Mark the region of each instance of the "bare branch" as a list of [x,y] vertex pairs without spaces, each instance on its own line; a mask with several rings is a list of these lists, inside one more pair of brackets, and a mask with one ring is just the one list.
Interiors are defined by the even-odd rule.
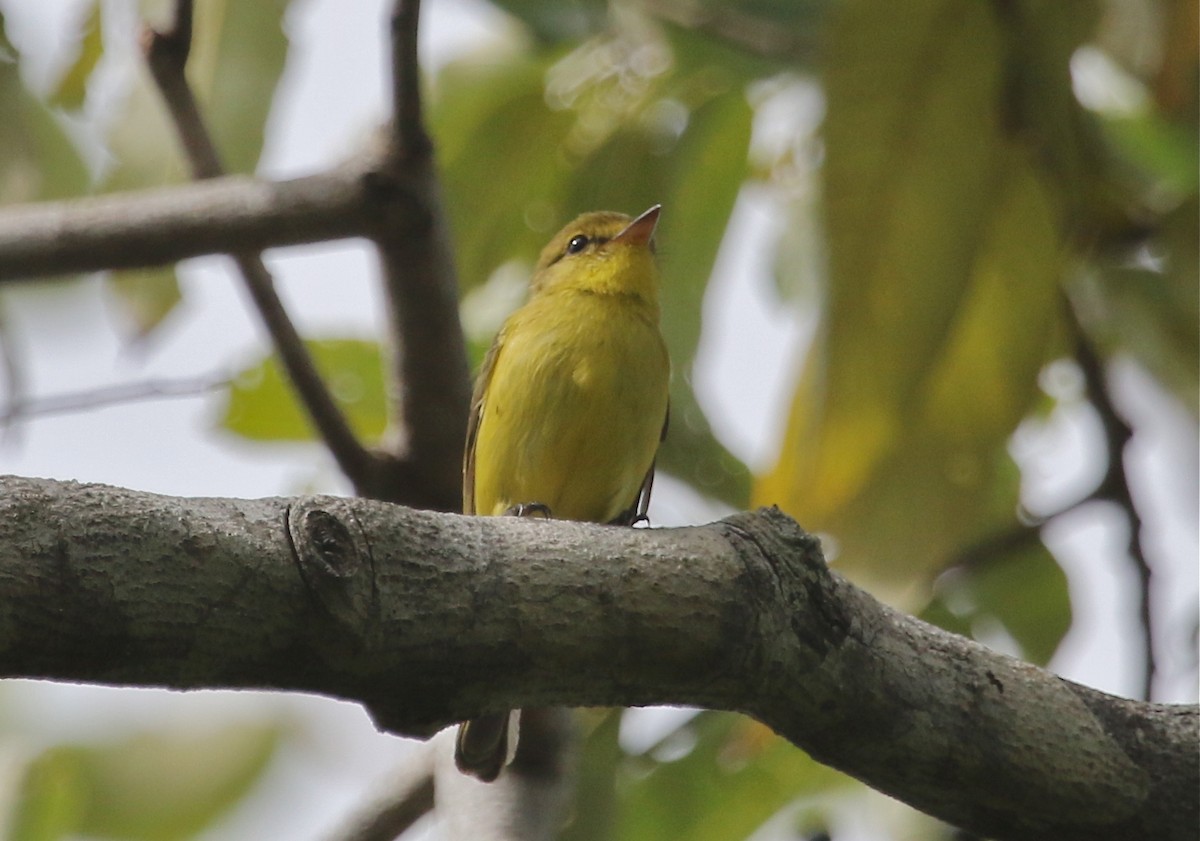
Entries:
[[1152,571],[1142,541],[1142,521],[1128,482],[1124,459],[1127,446],[1133,436],[1133,431],[1114,404],[1109,390],[1104,364],[1068,304],[1068,308],[1076,333],[1075,357],[1083,373],[1089,399],[1100,418],[1104,430],[1107,465],[1105,475],[1091,497],[1110,501],[1119,507],[1126,517],[1128,527],[1127,556],[1138,580],[1138,619],[1141,630],[1141,643],[1143,664],[1141,698],[1152,701],[1157,673],[1155,629],[1153,615]]
[[[358,439],[316,368],[315,364],[276,292],[273,279],[258,252],[234,252],[233,256],[247,289],[270,336],[299,400],[341,470],[360,491],[377,472],[377,460]],[[192,29],[192,0],[177,0],[174,24],[170,31],[158,32],[148,28],[143,31],[143,46],[152,75],[167,106],[196,180],[214,178],[224,174],[219,155],[185,74]]]
[[169,379],[156,379],[134,382],[35,399],[21,397],[9,400],[7,406],[0,407],[0,427],[34,417],[65,414],[146,400],[197,396],[228,386],[230,379],[229,374],[219,373],[191,378]]
[[245,176],[232,176],[199,183],[0,208],[0,281],[24,280],[52,275],[169,264],[191,257],[371,235],[381,200],[402,205],[391,209],[394,224],[407,234],[423,221],[414,213],[405,214],[402,201],[372,193],[369,175],[379,162],[366,154],[344,166],[313,176],[281,182],[268,182]]
[[[407,214],[396,219],[381,213],[375,238],[381,257],[391,340],[389,383],[390,430],[384,448],[397,459],[390,476],[372,495],[392,501],[454,511],[461,509],[461,463],[470,389],[465,343],[458,314],[458,292],[450,236],[441,198],[431,145],[422,124],[417,51],[418,0],[396,0],[391,19],[394,115],[387,164],[379,173],[374,186],[383,193],[393,189],[410,201],[396,206]],[[422,222],[419,236],[404,236],[406,215],[415,213]],[[413,496],[412,488],[420,488],[420,496]]]
[[142,30],[142,48],[153,78],[168,108],[195,179],[213,178],[224,174],[224,168],[184,71],[190,52],[192,32],[193,6],[192,0],[177,0],[174,21],[170,30],[159,31],[147,26]]
[[420,72],[418,56],[418,41],[420,0],[395,0],[390,21],[392,70],[393,141],[397,156],[401,158],[417,158],[427,156],[431,150],[431,144],[423,126],[420,90]]
[[956,567],[978,568],[1015,553],[1023,551],[1036,545],[1042,540],[1042,529],[1048,524],[1068,515],[1095,500],[1097,492],[1093,491],[1077,501],[1068,504],[1047,514],[1035,514],[1021,505],[1017,522],[986,534],[956,551],[942,568],[949,569]]
[[1076,684],[889,609],[827,570],[816,541],[775,510],[740,515],[705,527],[634,530],[555,521],[468,517],[419,511],[367,500],[326,497],[254,500],[172,498],[92,485],[9,478],[0,482],[0,576],[5,582],[6,619],[0,625],[0,675],[183,688],[251,687],[301,690],[361,701],[381,725],[396,732],[426,735],[452,722],[515,706],[684,704],[750,713],[814,756],[921,810],[984,836],[1002,839],[1193,838],[1198,822],[1200,708],[1123,700]]
[[369,804],[351,822],[348,829],[331,837],[330,841],[393,841],[433,808],[435,791],[434,776],[434,753],[431,742],[420,747],[411,758],[388,779],[386,793]]
[[[0,299],[0,375],[3,379],[3,390],[7,397],[10,407],[22,403],[25,399],[24,369],[19,359],[20,350],[13,336],[5,302]],[[9,443],[13,440],[14,428],[10,423],[12,414],[6,413],[6,417],[0,418],[0,443]]]

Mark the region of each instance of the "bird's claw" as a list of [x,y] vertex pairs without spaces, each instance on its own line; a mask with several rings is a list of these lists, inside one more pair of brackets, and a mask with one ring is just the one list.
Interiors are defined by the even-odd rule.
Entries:
[[508,508],[505,512],[505,516],[528,517],[534,517],[544,519],[550,519],[552,515],[549,507],[543,503],[537,502],[529,502],[527,503],[519,503]]

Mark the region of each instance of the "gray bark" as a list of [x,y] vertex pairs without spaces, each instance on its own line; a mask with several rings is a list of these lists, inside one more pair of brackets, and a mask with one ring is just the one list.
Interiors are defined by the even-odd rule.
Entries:
[[892,610],[826,569],[818,542],[777,510],[763,510],[700,527],[646,530],[424,512],[367,500],[324,497],[254,500],[173,498],[102,486],[7,477],[0,482],[0,675],[177,688],[251,687],[314,692],[362,702],[384,730],[424,737],[455,721],[510,707],[683,704],[743,712],[762,721],[814,757],[930,814],[988,837],[1020,839],[1194,838],[1198,824],[1198,707],[1135,703],[1078,685]]
[[243,176],[228,176],[195,183],[0,208],[0,282],[72,273],[170,264],[204,254],[262,251],[268,248],[359,236],[375,238],[424,235],[431,222],[420,204],[422,190],[389,171],[382,163],[380,149],[372,148],[341,166],[316,175],[276,182]]

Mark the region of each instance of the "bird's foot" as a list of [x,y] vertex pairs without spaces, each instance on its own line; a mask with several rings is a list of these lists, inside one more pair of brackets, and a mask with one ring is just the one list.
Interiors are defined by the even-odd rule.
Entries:
[[545,504],[538,502],[529,502],[527,503],[520,503],[512,506],[505,511],[505,516],[532,517],[543,519],[550,519],[552,516],[550,508]]

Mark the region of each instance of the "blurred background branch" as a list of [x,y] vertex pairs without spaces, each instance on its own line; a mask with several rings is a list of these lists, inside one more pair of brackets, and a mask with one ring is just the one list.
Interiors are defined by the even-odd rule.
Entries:
[[[247,290],[273,343],[299,399],[343,473],[356,488],[369,487],[366,479],[374,473],[375,459],[359,441],[328,389],[274,288],[274,281],[259,254],[251,252],[231,252]],[[199,180],[215,178],[225,174],[219,156],[184,73],[191,47],[193,5],[191,0],[177,0],[171,28],[165,30],[143,29],[143,48],[153,77],[166,104],[195,179]]]

